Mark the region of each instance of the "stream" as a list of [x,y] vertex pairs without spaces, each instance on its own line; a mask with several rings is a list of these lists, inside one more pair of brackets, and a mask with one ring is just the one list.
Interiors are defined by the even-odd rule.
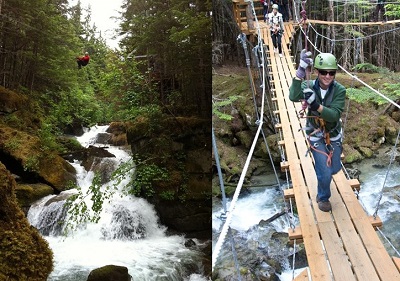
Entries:
[[[282,193],[272,180],[266,176],[265,187],[251,188],[249,194],[240,196],[233,213],[233,218],[231,224],[231,237],[228,233],[214,269],[218,270],[219,274],[225,274],[226,281],[230,278],[239,278],[235,268],[234,257],[230,241],[234,241],[237,259],[240,268],[248,268],[259,278],[264,277],[269,281],[273,274],[282,281],[291,281],[293,276],[292,263],[293,247],[286,244],[287,238],[287,231],[290,226],[290,222],[297,224],[297,217],[289,218],[283,215],[268,224],[262,223],[284,209]],[[359,200],[368,214],[373,215],[381,193],[382,199],[379,206],[378,215],[383,221],[382,233],[390,240],[390,244],[378,233],[388,252],[392,256],[400,257],[396,252],[400,251],[400,178],[400,168],[399,161],[394,161],[388,170],[391,152],[391,148],[387,147],[379,150],[378,157],[364,160],[360,163],[351,165],[360,171],[359,179],[361,184],[359,195]],[[221,216],[224,212],[220,199],[214,199],[213,206],[213,246],[215,246],[223,220]],[[296,250],[296,261],[294,277],[307,267],[305,255]],[[249,280],[246,271],[241,270],[241,280]],[[231,201],[228,199],[227,210]],[[386,177],[385,188],[382,187]]]
[[[51,195],[43,198],[31,206],[28,213],[28,221],[37,228],[48,242],[54,254],[54,269],[47,281],[86,281],[91,270],[110,264],[128,267],[129,273],[134,280],[163,280],[180,281],[185,280],[196,281],[207,280],[202,276],[201,253],[196,247],[185,247],[186,238],[178,235],[166,236],[167,228],[159,223],[159,219],[153,206],[143,199],[123,194],[121,188],[125,183],[122,182],[109,202],[105,200],[99,222],[79,225],[75,232],[66,234],[64,224],[58,223],[67,221],[69,216],[64,200],[78,191],[73,189],[65,191],[58,195]],[[101,159],[105,164],[106,169],[115,170],[120,164],[130,160],[129,150],[119,147],[110,146],[106,149],[116,156]],[[78,185],[84,194],[90,186],[94,177],[94,171],[87,172],[78,161],[74,161],[73,165],[77,172]],[[95,126],[77,139],[85,148],[90,145],[103,146],[96,143],[99,134],[104,134],[108,126]],[[91,207],[91,200],[87,198],[87,204]],[[129,181],[128,176],[124,181]],[[107,182],[102,188],[106,188]]]

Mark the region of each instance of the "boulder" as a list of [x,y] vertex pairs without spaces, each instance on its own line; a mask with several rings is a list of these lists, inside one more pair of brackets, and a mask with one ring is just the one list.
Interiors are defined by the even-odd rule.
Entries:
[[16,189],[15,188],[17,199],[21,207],[28,207],[33,203],[38,200],[46,196],[54,193],[54,191],[52,187],[46,184],[37,183],[35,184],[17,184]]
[[132,277],[129,275],[128,270],[126,267],[114,265],[108,265],[92,270],[89,275],[87,281],[131,281]]
[[[141,174],[141,167],[152,165],[152,171],[156,176],[157,169],[161,170],[166,179],[158,180],[151,176],[151,185],[142,185],[137,195],[145,198],[154,205],[160,218],[161,223],[167,226],[174,231],[183,232],[192,237],[209,237],[211,226],[211,200],[210,196],[211,176],[211,146],[210,121],[192,117],[165,117],[156,121],[140,115],[133,123],[126,123],[128,141],[131,146],[132,154],[145,161],[146,165],[139,165],[135,172]],[[144,176],[148,175],[149,170],[143,169]]]
[[107,130],[107,133],[111,134],[108,143],[115,146],[123,146],[128,145],[126,131],[126,126],[124,122],[112,122],[109,126]]
[[16,183],[9,172],[4,165],[0,162],[0,250],[0,280],[26,280],[39,281],[46,280],[53,269],[53,254],[47,242],[42,237],[34,227],[31,227],[22,210],[19,208],[15,194]]
[[76,172],[74,168],[60,156],[51,152],[43,153],[43,148],[38,137],[29,134],[0,124],[0,157],[8,170],[17,175],[25,182],[31,182],[35,183],[40,182],[45,183],[60,191],[67,189],[70,183],[76,183]]

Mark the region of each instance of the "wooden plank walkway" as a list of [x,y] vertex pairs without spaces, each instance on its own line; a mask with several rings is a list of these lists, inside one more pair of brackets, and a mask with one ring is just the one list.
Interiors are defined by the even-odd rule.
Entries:
[[287,46],[294,31],[293,25],[285,22],[285,34],[282,45],[284,57],[280,58],[274,51],[267,26],[261,21],[260,26],[268,56],[268,65],[278,110],[275,111],[280,121],[279,127],[284,139],[283,145],[286,155],[286,163],[282,166],[288,168],[292,182],[292,191],[294,195],[299,217],[300,225],[296,230],[289,230],[289,237],[301,237],[305,247],[309,268],[294,279],[297,280],[327,280],[346,281],[350,280],[367,281],[380,280],[389,281],[400,280],[399,266],[400,262],[398,258],[391,258],[385,249],[372,224],[370,219],[360,205],[351,187],[353,183],[345,178],[343,171],[336,174],[331,184],[332,196],[330,200],[332,205],[332,212],[325,213],[319,210],[315,199],[317,182],[314,170],[312,156],[306,156],[307,144],[303,131],[298,129],[304,126],[305,119],[299,119],[297,113],[301,107],[300,103],[294,103],[289,100],[288,94],[290,85],[295,74],[293,59]]

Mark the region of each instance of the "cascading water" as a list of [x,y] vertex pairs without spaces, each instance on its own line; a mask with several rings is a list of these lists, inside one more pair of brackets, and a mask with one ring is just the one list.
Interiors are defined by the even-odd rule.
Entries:
[[[278,259],[283,268],[282,273],[277,275],[281,281],[290,281],[293,276],[291,254],[280,245],[276,246],[267,241],[269,231],[286,232],[290,228],[283,216],[268,225],[260,225],[259,221],[267,219],[282,209],[283,203],[279,201],[281,193],[270,187],[262,191],[253,190],[252,194],[240,197],[236,204],[232,221],[230,225],[233,233],[233,237],[240,266],[247,262],[251,255],[256,256],[256,253],[267,253]],[[400,207],[400,167],[399,162],[395,160],[386,180],[378,215],[383,221],[382,231],[389,239],[398,252],[400,250],[400,217],[399,213]],[[385,180],[390,156],[387,148],[382,150],[386,156],[380,155],[380,158],[366,159],[352,166],[362,172],[360,177],[361,187],[359,195],[359,200],[369,215],[373,214]],[[214,241],[218,238],[220,228],[223,222],[220,217],[223,212],[220,201],[216,200],[213,204],[213,225]],[[218,263],[227,264],[232,269],[233,260],[230,242],[228,236],[226,245],[222,250]],[[383,239],[387,250],[391,256],[399,256]],[[298,275],[305,267],[295,269],[294,276]],[[264,265],[260,265],[259,271],[266,270]],[[297,220],[293,221],[297,226]],[[253,250],[249,255],[249,249]],[[230,271],[235,274],[235,270]]]
[[[199,251],[184,247],[185,239],[181,236],[165,236],[166,228],[160,225],[154,207],[145,200],[131,196],[126,196],[122,194],[121,190],[117,190],[109,202],[105,200],[99,223],[88,223],[80,227],[72,234],[65,235],[65,224],[59,223],[68,220],[68,211],[65,204],[67,198],[78,190],[69,190],[57,195],[51,195],[44,198],[32,205],[28,213],[28,219],[42,234],[48,242],[54,254],[54,270],[47,281],[85,281],[91,270],[110,264],[127,267],[130,275],[136,280],[207,280],[200,275],[201,269],[201,255]],[[91,184],[95,174],[91,171],[87,172],[76,160],[73,164],[77,172],[77,181],[84,194]],[[107,126],[96,126],[77,139],[83,146],[96,145],[98,135],[105,133]],[[126,151],[117,147],[109,147],[108,151],[115,155],[115,158],[105,158],[108,167],[112,166],[116,167],[130,158]],[[87,204],[91,207],[89,198]]]

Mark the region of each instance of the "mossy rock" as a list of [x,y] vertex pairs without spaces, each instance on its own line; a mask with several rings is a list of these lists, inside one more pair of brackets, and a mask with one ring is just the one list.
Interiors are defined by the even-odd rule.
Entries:
[[47,151],[44,154],[39,138],[24,132],[2,125],[0,125],[0,153],[3,157],[3,164],[7,166],[9,170],[23,178],[29,179],[29,181],[43,182],[50,185],[59,191],[63,191],[69,187],[69,183],[76,183],[75,171],[74,167],[67,162],[61,157],[55,153]]
[[16,196],[20,206],[23,207],[28,207],[33,203],[38,200],[48,195],[50,195],[54,193],[54,192],[53,188],[48,185],[38,183],[40,184],[17,184],[15,191],[16,192]]
[[359,149],[361,152],[362,156],[367,157],[365,158],[370,158],[372,157],[374,153],[370,148],[366,147],[360,147]]
[[0,235],[0,276],[1,280],[6,280],[15,281],[24,280],[41,281],[46,280],[53,269],[53,255],[46,240],[44,240],[35,228],[30,225],[24,214],[18,205],[15,193],[15,189],[16,185],[15,181],[2,163],[0,163]]
[[120,266],[114,265],[107,265],[102,267],[92,270],[89,275],[87,281],[130,281],[132,280],[130,275],[129,275],[127,267]]
[[343,144],[343,152],[345,157],[344,159],[344,163],[348,164],[359,161],[363,159],[363,157],[359,151],[350,146],[346,144]]

